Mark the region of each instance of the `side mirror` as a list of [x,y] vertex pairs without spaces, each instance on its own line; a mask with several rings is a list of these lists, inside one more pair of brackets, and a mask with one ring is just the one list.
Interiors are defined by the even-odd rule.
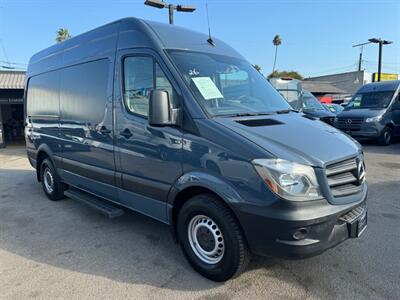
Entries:
[[150,92],[149,105],[149,112],[148,116],[149,124],[153,126],[159,126],[176,125],[180,124],[181,111],[179,108],[173,109],[170,104],[169,95],[167,91],[159,90],[154,90]]

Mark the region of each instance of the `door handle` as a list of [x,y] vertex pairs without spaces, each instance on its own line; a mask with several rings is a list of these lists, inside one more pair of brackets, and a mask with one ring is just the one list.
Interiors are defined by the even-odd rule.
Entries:
[[104,135],[112,133],[111,132],[111,130],[106,128],[105,126],[102,126],[99,130],[100,133]]
[[120,135],[127,139],[130,139],[128,138],[132,137],[133,134],[131,132],[128,128],[125,128],[124,130],[120,132]]

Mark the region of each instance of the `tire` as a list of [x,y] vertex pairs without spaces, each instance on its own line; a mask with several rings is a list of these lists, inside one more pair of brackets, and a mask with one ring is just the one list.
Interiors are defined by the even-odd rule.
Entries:
[[390,145],[391,142],[393,137],[393,130],[389,127],[385,127],[382,132],[379,138],[378,139],[378,143],[381,145],[385,146]]
[[[178,240],[185,256],[195,270],[208,279],[219,282],[224,281],[237,276],[245,270],[250,260],[250,254],[242,231],[238,223],[229,208],[216,197],[210,194],[204,194],[193,197],[184,204],[180,211],[178,216],[177,229]],[[211,254],[216,249],[215,256],[203,255],[207,251]]]
[[44,159],[41,165],[40,170],[40,177],[42,185],[43,190],[46,195],[49,199],[53,201],[57,201],[66,198],[64,195],[65,187],[64,183],[60,182],[58,174],[56,172],[54,167],[52,163],[49,159]]

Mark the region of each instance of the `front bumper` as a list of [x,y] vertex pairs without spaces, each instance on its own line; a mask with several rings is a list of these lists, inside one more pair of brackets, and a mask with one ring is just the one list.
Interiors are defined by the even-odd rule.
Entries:
[[[334,205],[330,204],[325,200],[316,201],[307,203],[293,203],[281,205],[275,212],[267,216],[258,208],[258,213],[241,212],[239,216],[246,235],[249,246],[252,252],[259,255],[271,255],[288,258],[302,258],[317,255],[326,250],[333,247],[346,240],[357,235],[354,224],[344,217],[347,215],[355,216],[356,219],[362,216],[366,218],[367,210],[367,187],[365,187],[359,201],[343,205]],[[300,232],[305,233],[304,238],[297,239],[293,236]],[[352,215],[355,210],[361,215],[358,216]],[[292,206],[297,206],[297,210]],[[281,202],[285,203],[283,199]]]
[[379,137],[384,127],[380,124],[374,123],[363,123],[359,128],[343,127],[336,127],[345,133],[355,138],[366,139],[371,139]]

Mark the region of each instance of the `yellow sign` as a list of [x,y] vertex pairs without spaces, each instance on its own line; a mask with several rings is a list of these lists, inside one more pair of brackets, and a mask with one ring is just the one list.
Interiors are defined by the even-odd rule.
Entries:
[[[381,76],[380,80],[383,81],[399,80],[398,79],[398,74],[382,73],[381,72]],[[379,81],[378,80],[378,73],[373,73],[373,82]]]

